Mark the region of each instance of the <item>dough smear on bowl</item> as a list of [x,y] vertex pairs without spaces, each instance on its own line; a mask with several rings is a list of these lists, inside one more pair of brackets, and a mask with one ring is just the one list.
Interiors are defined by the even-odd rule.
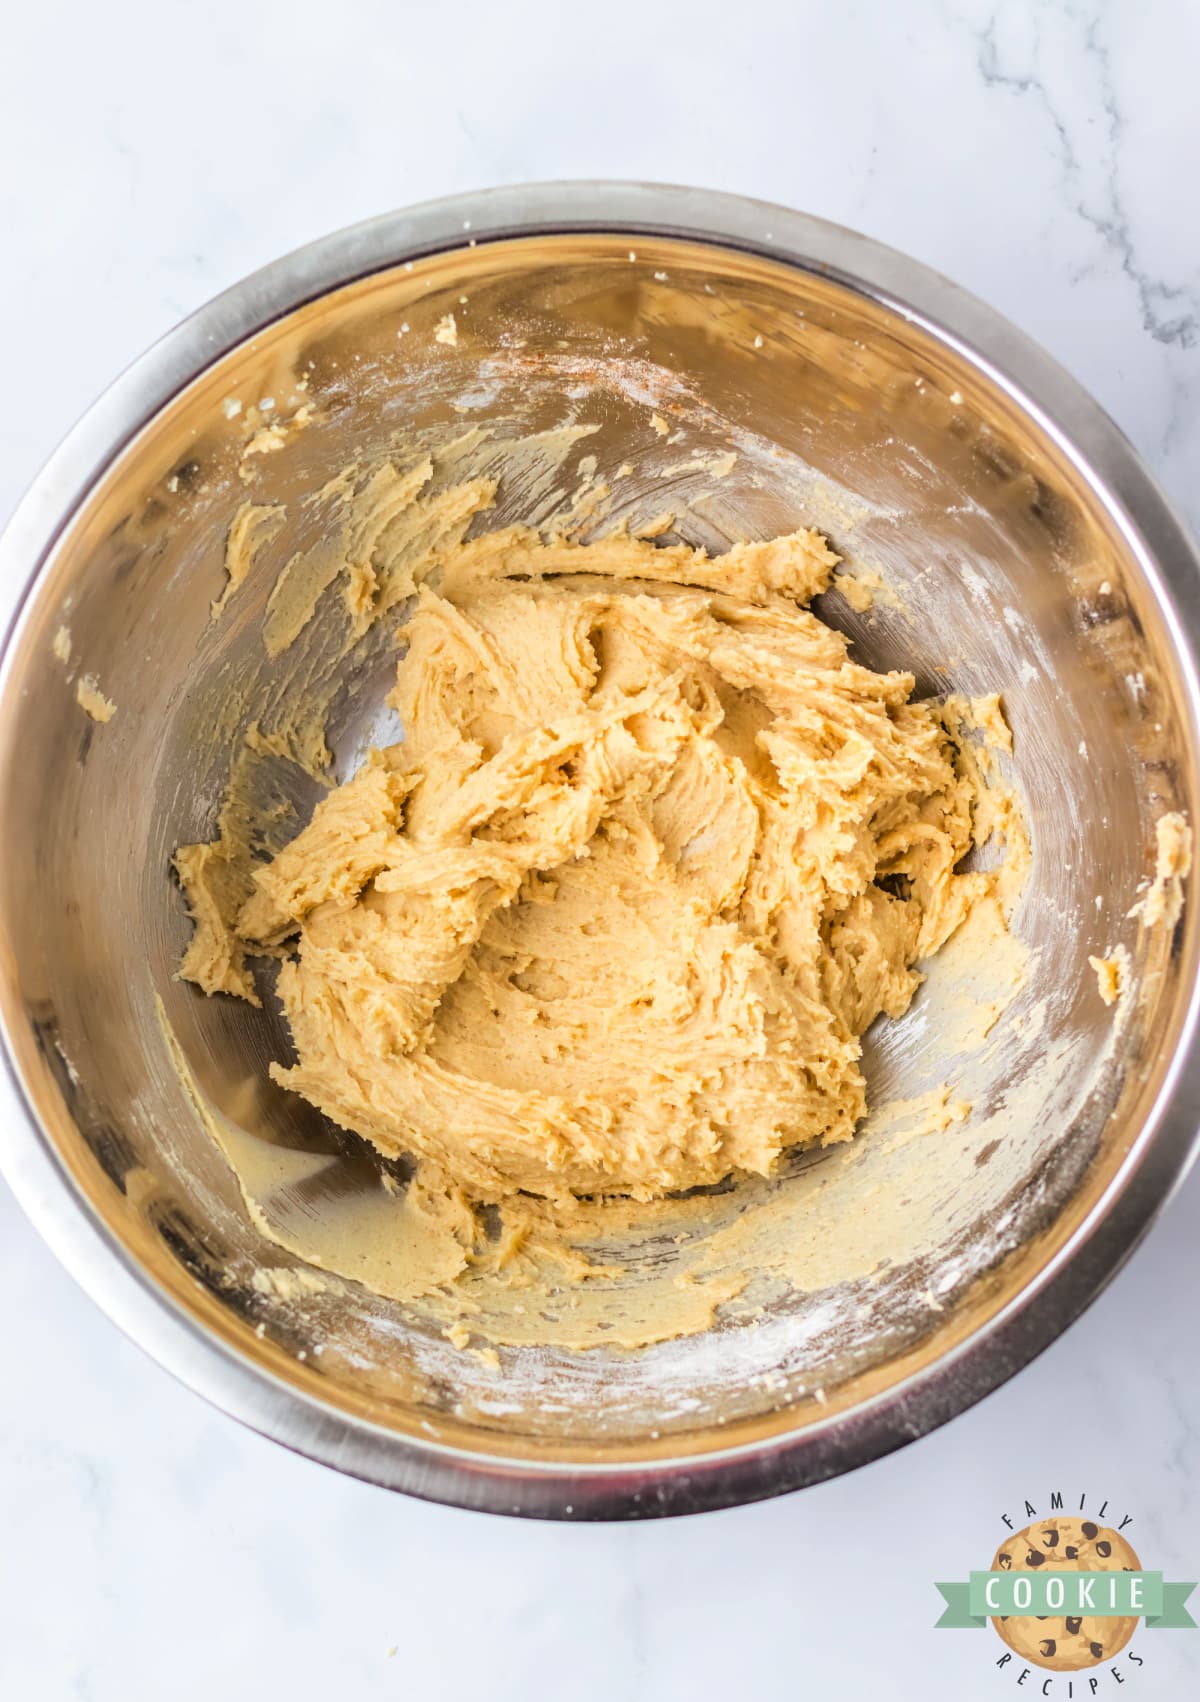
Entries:
[[[962,859],[1013,817],[989,790],[964,725],[1007,740],[997,699],[913,702],[910,674],[873,672],[851,660],[846,639],[805,607],[827,585],[838,558],[812,530],[734,547],[720,557],[619,532],[589,545],[510,526],[425,557],[392,699],[405,733],[320,802],[308,826],[255,874],[222,958],[193,954],[184,971],[207,989],[252,993],[249,977],[230,971],[231,951],[286,951],[278,982],[298,1061],[271,1074],[388,1156],[413,1155],[473,1203],[616,1195],[646,1202],[748,1173],[769,1176],[784,1150],[850,1140],[866,1108],[859,1038],[876,1016],[900,1017],[922,979],[920,969],[980,901],[1010,895],[1022,859],[961,873]],[[189,878],[204,847],[186,847],[178,862],[198,920],[205,896]]]

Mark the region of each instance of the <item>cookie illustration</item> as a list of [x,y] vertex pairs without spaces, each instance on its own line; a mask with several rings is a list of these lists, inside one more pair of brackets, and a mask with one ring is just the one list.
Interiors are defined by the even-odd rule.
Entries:
[[[1134,1550],[1117,1532],[1090,1519],[1056,1516],[1029,1526],[1006,1540],[993,1559],[991,1570],[1116,1571],[1140,1571],[1140,1562]],[[1053,1617],[1016,1616],[991,1620],[1002,1640],[1025,1660],[1054,1671],[1076,1671],[1110,1660],[1127,1645],[1138,1623],[1137,1617]]]

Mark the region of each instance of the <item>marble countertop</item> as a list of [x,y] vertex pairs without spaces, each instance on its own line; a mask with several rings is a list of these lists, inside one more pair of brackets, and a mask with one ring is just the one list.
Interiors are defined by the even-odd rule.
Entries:
[[[389,0],[275,0],[194,8],[50,1],[7,17],[0,81],[5,406],[0,411],[0,517],[75,418],[119,369],[182,315],[259,264],[323,232],[394,206],[491,183],[553,177],[626,177],[707,184],[800,206],[907,249],[983,296],[1049,348],[1097,395],[1147,458],[1194,529],[1200,526],[1200,261],[1194,205],[1200,153],[1193,70],[1200,54],[1200,10],[1164,0],[908,0],[745,0],[736,8],[615,0],[599,11],[525,0],[452,12]],[[1200,1340],[1189,1299],[1200,1290],[1200,1172],[1087,1316],[1013,1382],[943,1430],[858,1473],[791,1498],[693,1520],[635,1527],[547,1527],[460,1513],[385,1494],[287,1454],[209,1408],[142,1356],[66,1277],[0,1184],[0,1261],[9,1345],[0,1401],[0,1695],[24,1702],[210,1702],[211,1697],[510,1699],[550,1690],[560,1702],[725,1697],[944,1701],[1041,1693],[1042,1673],[1019,1686],[995,1639],[931,1630],[940,1607],[932,1583],[981,1564],[1027,1496],[1042,1514],[1053,1490],[1135,1519],[1129,1531],[1170,1577],[1199,1575]],[[1200,1690],[1200,1636],[1139,1630],[1133,1644],[1145,1663],[1073,1692],[1172,1702]],[[844,1588],[848,1572],[887,1565],[894,1573],[885,1606],[863,1606]]]

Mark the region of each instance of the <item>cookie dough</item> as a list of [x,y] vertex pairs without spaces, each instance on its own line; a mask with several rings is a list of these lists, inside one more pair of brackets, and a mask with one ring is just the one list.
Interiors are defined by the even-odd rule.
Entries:
[[1128,973],[1128,954],[1124,947],[1118,947],[1106,957],[1089,956],[1088,963],[1096,975],[1099,994],[1104,1003],[1109,1006],[1115,1005],[1123,994]]
[[100,688],[95,676],[88,674],[77,679],[75,693],[77,703],[93,721],[103,724],[108,722],[115,716],[117,705]]
[[[1140,1570],[1140,1562],[1134,1550],[1118,1532],[1088,1519],[1057,1516],[1025,1528],[1003,1543],[993,1559],[991,1570],[1034,1570],[1044,1567],[1057,1571],[1102,1571]],[[992,1624],[1004,1642],[1023,1658],[1054,1671],[1078,1671],[1111,1660],[1128,1644],[1136,1628],[1138,1617],[1038,1617],[1026,1615],[992,1619]]]
[[[621,533],[587,545],[510,526],[435,555],[419,582],[385,585],[368,561],[350,575],[360,600],[417,593],[392,701],[405,733],[320,802],[308,826],[253,876],[253,888],[209,977],[195,949],[183,970],[208,989],[255,996],[237,965],[244,950],[287,954],[277,982],[298,1058],[271,1074],[386,1155],[411,1155],[473,1202],[615,1196],[650,1201],[747,1173],[769,1175],[787,1148],[849,1140],[866,1108],[860,1037],[876,1017],[904,1013],[932,956],[977,904],[1002,892],[1015,864],[963,872],[959,864],[1001,825],[968,729],[997,744],[1008,738],[997,700],[914,703],[911,675],[875,672],[850,659],[847,642],[805,606],[828,585],[837,557],[813,531],[734,547],[721,557]],[[201,847],[183,847],[177,863],[203,932],[222,931],[204,909]]]
[[1132,908],[1131,915],[1140,915],[1145,926],[1173,928],[1183,909],[1183,881],[1190,872],[1192,853],[1192,835],[1190,826],[1181,814],[1172,812],[1161,817],[1156,824],[1156,858],[1154,878],[1143,899]]

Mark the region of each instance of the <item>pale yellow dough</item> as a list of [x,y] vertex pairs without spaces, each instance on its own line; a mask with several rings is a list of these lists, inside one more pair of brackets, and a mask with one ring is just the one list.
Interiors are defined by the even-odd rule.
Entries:
[[[200,877],[220,847],[184,847],[178,862],[201,929],[183,972],[210,989],[254,996],[241,952],[290,951],[278,981],[299,1061],[272,1074],[384,1153],[417,1155],[430,1178],[474,1203],[623,1195],[645,1202],[742,1173],[770,1174],[785,1149],[850,1139],[866,1108],[859,1039],[877,1015],[901,1016],[922,979],[920,969],[981,900],[1010,897],[1028,859],[1018,820],[985,784],[986,755],[968,734],[1002,746],[1009,736],[996,700],[912,703],[910,674],[877,674],[850,659],[846,640],[804,607],[828,583],[837,558],[812,531],[734,548],[721,557],[619,534],[585,546],[515,527],[457,543],[387,597],[417,589],[393,698],[406,734],[320,802],[308,826],[256,873],[233,930],[224,927]],[[1010,841],[1002,866],[959,873],[964,856],[1000,828]]]
[[75,694],[77,703],[93,721],[103,724],[108,722],[115,716],[117,705],[100,688],[94,676],[86,674],[76,681]]

